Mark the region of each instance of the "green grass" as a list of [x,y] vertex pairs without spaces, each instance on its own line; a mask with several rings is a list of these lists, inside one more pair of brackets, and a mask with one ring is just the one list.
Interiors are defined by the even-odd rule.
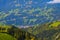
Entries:
[[5,33],[0,33],[0,40],[17,40],[15,38],[10,35],[9,35]]
[[50,26],[57,27],[60,25],[60,21],[55,21],[57,22],[53,22]]

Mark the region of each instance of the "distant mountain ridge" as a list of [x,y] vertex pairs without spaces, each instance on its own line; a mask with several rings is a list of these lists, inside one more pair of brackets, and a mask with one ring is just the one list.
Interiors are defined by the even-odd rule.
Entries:
[[[8,10],[0,10],[0,16],[1,14],[0,18],[0,22],[1,22],[8,25],[21,26],[28,26],[26,25],[30,26],[33,25],[42,24],[48,22],[57,21],[55,20],[60,20],[60,3],[54,4],[49,4],[45,2],[50,1],[51,0],[48,0],[44,2],[43,0],[38,1],[40,0],[33,1],[35,0],[29,1],[31,0],[25,1],[28,3],[23,2],[23,0],[22,0],[21,4],[19,2],[20,7],[19,5],[17,8],[16,5],[17,4],[19,3],[17,3],[15,4],[14,2],[16,2],[16,1],[12,1],[8,0],[9,3],[5,5],[7,6],[7,9]],[[11,1],[12,4],[11,5],[13,4],[13,7],[9,8],[8,7],[11,7],[8,5]],[[3,6],[4,6],[3,3],[0,5]],[[3,0],[2,3],[3,1],[5,3],[6,2],[7,2],[6,0],[5,2]],[[20,6],[23,5],[22,6],[22,7]],[[30,4],[30,2],[31,2],[31,3]],[[24,3],[25,3],[25,4],[24,5]],[[3,7],[3,9],[4,9],[4,8]],[[51,11],[52,11],[52,12],[51,13]],[[47,12],[48,12],[48,13],[47,14]]]

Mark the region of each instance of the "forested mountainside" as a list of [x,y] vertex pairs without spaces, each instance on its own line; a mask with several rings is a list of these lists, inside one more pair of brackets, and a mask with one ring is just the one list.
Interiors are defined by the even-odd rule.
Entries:
[[55,22],[47,23],[43,24],[32,27],[26,28],[22,30],[24,30],[28,31],[30,33],[35,35],[38,39],[39,40],[60,40],[60,21],[53,21]]
[[21,29],[14,26],[8,25],[3,24],[2,26],[0,23],[0,32],[1,36],[0,34],[0,40],[37,40],[37,37],[35,35],[31,34],[28,32]]
[[[28,28],[18,28],[19,27],[11,26],[11,25],[5,25],[5,24],[2,25],[2,24],[0,24],[0,33],[1,35],[0,35],[0,39],[5,40],[6,39],[6,40],[60,40],[60,21],[55,21],[50,23],[45,23],[46,24],[36,25],[32,27],[28,27]],[[5,34],[6,36],[4,36]],[[6,37],[8,37],[8,39]],[[2,36],[2,37],[1,36]],[[4,36],[4,37],[3,36]],[[3,38],[2,38],[3,37]]]

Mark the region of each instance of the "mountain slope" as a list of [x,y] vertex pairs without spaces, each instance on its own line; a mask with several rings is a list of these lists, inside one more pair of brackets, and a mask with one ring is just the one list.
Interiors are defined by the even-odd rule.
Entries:
[[[50,24],[47,23],[40,25],[32,27],[30,27],[23,30],[25,30],[32,34],[34,34],[38,39],[39,40],[60,40],[60,22],[58,21],[54,21],[56,22],[48,23]],[[56,25],[57,25],[57,26],[56,27]],[[59,35],[59,36],[58,37],[58,35]]]

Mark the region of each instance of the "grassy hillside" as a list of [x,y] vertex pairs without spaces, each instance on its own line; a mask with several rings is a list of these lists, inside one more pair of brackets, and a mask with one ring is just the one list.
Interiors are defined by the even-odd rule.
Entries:
[[57,27],[60,25],[60,21],[56,21],[52,23],[48,26]]
[[5,33],[0,33],[0,40],[16,40],[16,38],[12,37],[12,36]]

